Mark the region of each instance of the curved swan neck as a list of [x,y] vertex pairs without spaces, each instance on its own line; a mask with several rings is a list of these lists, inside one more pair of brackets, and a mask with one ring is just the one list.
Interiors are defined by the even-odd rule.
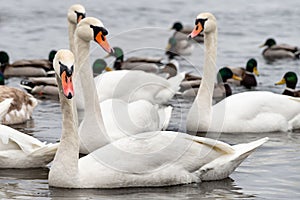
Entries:
[[74,106],[73,99],[68,100],[62,93],[62,89],[60,80],[56,77],[57,81],[59,90],[59,96],[61,105],[62,117],[62,133],[61,137],[60,144],[57,151],[52,165],[49,174],[49,181],[50,185],[54,185],[59,186],[60,184],[64,186],[70,186],[76,184],[77,180],[78,172],[79,146],[79,140],[77,128],[76,123],[76,109]]
[[[76,62],[79,69],[79,77],[81,81],[82,90],[82,94],[84,99],[84,117],[79,131],[81,143],[81,152],[85,147],[85,149],[89,148],[89,152],[90,152],[110,142],[107,139],[106,132],[103,120],[96,88],[93,76],[92,68],[90,67],[89,60],[89,52],[90,46],[89,42],[85,41],[80,38],[75,34]],[[90,144],[90,140],[97,141],[97,146],[90,145]],[[89,144],[87,147],[82,145]]]

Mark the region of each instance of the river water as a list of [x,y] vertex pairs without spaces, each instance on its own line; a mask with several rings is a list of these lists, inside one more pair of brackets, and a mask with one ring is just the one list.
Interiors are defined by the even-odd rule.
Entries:
[[[140,0],[123,1],[119,0],[112,1],[94,0],[87,1],[31,0],[22,0],[16,1],[0,0],[1,5],[0,24],[0,31],[1,35],[0,48],[8,52],[12,61],[25,58],[46,58],[50,49],[68,48],[68,40],[66,15],[68,7],[75,3],[80,3],[85,6],[88,16],[93,16],[102,20],[109,32],[108,38],[112,46],[120,46],[130,55],[164,56],[164,51],[168,38],[172,33],[169,29],[174,21],[180,20],[185,24],[193,26],[195,18],[200,12],[208,11],[213,13],[218,21],[219,33],[217,66],[221,67],[226,65],[239,66],[244,66],[248,59],[252,57],[256,58],[261,76],[258,79],[259,84],[256,90],[265,90],[280,93],[285,87],[274,86],[274,82],[279,81],[285,72],[291,70],[299,74],[300,60],[287,60],[271,63],[267,63],[261,56],[262,49],[257,48],[269,37],[273,37],[280,43],[286,43],[300,46],[299,38],[300,22],[300,2],[296,0],[284,1],[277,0],[263,1],[256,0],[224,1],[219,0],[211,1],[189,0],[154,0],[150,1]],[[140,188],[112,190],[73,190],[49,188],[47,182],[48,169],[8,170],[0,170],[0,199],[7,199],[179,199],[300,199],[300,133],[295,131],[287,133],[222,134],[217,138],[232,144],[243,143],[267,136],[271,139],[245,160],[229,178],[224,180],[172,187],[154,188]],[[59,102],[55,99],[41,99],[32,119],[25,124],[13,126],[19,130],[32,135],[43,141],[54,142],[59,141],[61,128],[61,116]],[[170,102],[176,108],[169,129],[174,130],[180,129],[192,100],[177,96]],[[198,45],[191,56],[186,57],[179,62],[184,66],[181,70],[195,71],[201,74],[203,59],[203,45]],[[91,44],[91,60],[105,56],[104,51],[95,44]],[[10,85],[18,87],[20,78],[12,78],[6,81]],[[232,92],[237,93],[246,89],[234,87]],[[106,60],[111,64],[113,59]]]

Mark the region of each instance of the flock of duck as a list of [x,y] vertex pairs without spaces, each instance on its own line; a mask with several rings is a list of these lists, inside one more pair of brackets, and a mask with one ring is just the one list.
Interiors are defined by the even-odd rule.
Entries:
[[[165,65],[161,59],[132,57],[125,60],[123,50],[118,47],[111,48],[107,40],[108,31],[100,20],[92,17],[86,17],[85,8],[77,3],[68,9],[69,48],[50,52],[48,60],[24,60],[9,64],[9,58],[6,52],[0,52],[2,75],[0,79],[4,82],[3,76],[33,76],[21,81],[21,85],[33,94],[59,95],[62,114],[62,130],[60,143],[46,144],[33,137],[20,132],[7,125],[22,123],[29,119],[38,102],[31,94],[15,88],[1,85],[0,92],[0,168],[27,168],[44,167],[52,161],[48,178],[50,186],[68,188],[109,188],[132,187],[154,187],[193,183],[226,178],[257,148],[266,142],[269,138],[263,138],[249,143],[232,145],[209,138],[194,136],[198,132],[227,132],[240,134],[247,132],[264,132],[287,131],[300,128],[300,99],[296,98],[297,94],[294,90],[297,82],[296,73],[288,72],[278,84],[286,83],[287,88],[282,95],[266,91],[252,91],[232,94],[228,81],[248,88],[257,86],[255,75],[259,75],[256,59],[250,59],[244,68],[225,67],[216,72],[217,22],[212,13],[201,13],[196,17],[195,26],[189,33],[190,38],[197,38],[196,42],[204,42],[205,52],[202,78],[188,73],[180,73],[176,59]],[[186,129],[189,134],[167,130],[173,107],[165,104],[181,89],[181,95],[196,96],[188,113],[186,121]],[[177,22],[172,27],[176,32],[170,39],[166,54],[173,59],[188,52],[186,48],[192,40],[181,36],[186,33],[181,23]],[[294,58],[299,56],[298,49],[285,45],[277,45],[273,39],[268,39],[264,45],[268,47],[262,53],[267,59]],[[114,70],[108,67],[103,59],[96,60],[91,68],[89,61],[89,48],[92,41],[100,45],[109,55],[115,57]],[[217,97],[218,85],[222,85],[221,93],[227,97],[213,105],[213,97]],[[157,73],[167,73],[167,78],[157,75]],[[86,155],[79,159],[79,153]],[[79,113],[83,116],[80,120]],[[216,76],[218,84],[215,84]],[[41,67],[40,62],[44,63]]]

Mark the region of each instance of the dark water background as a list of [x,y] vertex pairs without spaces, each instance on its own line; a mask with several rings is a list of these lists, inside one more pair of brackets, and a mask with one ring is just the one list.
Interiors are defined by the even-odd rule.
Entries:
[[[284,87],[274,86],[274,82],[279,81],[286,71],[291,70],[299,74],[300,60],[288,60],[272,63],[265,62],[261,55],[262,50],[257,47],[269,37],[274,37],[278,43],[286,43],[300,46],[299,38],[300,26],[300,2],[296,0],[284,1],[279,0],[263,1],[256,0],[224,1],[219,0],[211,1],[189,0],[155,0],[151,1],[139,0],[124,1],[118,0],[113,1],[93,0],[88,1],[30,0],[11,1],[7,0],[0,0],[1,9],[0,18],[0,31],[1,35],[0,48],[8,52],[12,61],[25,58],[46,58],[50,49],[68,48],[67,22],[66,17],[67,10],[73,3],[80,3],[85,6],[88,16],[93,16],[101,19],[109,31],[109,40],[112,46],[118,45],[131,55],[163,56],[168,37],[173,33],[169,29],[174,21],[178,20],[193,27],[195,17],[201,12],[208,11],[213,13],[218,20],[219,30],[218,54],[217,65],[221,67],[226,65],[239,66],[244,66],[248,59],[252,57],[256,58],[261,76],[258,79],[259,85],[255,90],[266,90],[281,93]],[[300,199],[300,132],[295,132],[285,133],[225,134],[221,135],[219,139],[232,144],[245,142],[266,136],[270,137],[270,141],[256,151],[226,180],[181,186],[161,188],[142,188],[111,190],[70,190],[49,188],[47,182],[48,169],[9,170],[0,170],[0,199],[138,199],[285,199]],[[61,116],[58,100],[42,100],[34,112],[33,119],[25,124],[14,127],[22,131],[33,135],[42,141],[55,142],[60,138],[61,124]],[[187,57],[181,63],[185,66],[182,70],[197,70],[202,71],[203,56],[203,49],[201,44],[195,48],[193,55]],[[176,108],[181,107],[185,116],[192,100],[178,99],[171,102]],[[91,61],[106,54],[95,44],[91,44]],[[181,119],[178,109],[174,113],[170,129],[176,129]],[[9,85],[18,86],[20,79],[14,78],[8,80]],[[235,93],[244,90],[244,88],[233,88]]]

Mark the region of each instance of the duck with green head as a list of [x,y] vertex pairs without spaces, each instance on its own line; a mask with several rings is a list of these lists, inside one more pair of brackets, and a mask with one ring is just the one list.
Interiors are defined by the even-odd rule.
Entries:
[[257,83],[256,76],[260,76],[259,75],[258,67],[256,59],[252,58],[248,60],[245,68],[239,67],[234,67],[228,66],[232,71],[233,73],[242,78],[243,79],[239,81],[235,80],[229,80],[229,82],[234,84],[237,85],[242,85],[246,87],[248,89],[250,89],[257,86]]
[[[222,99],[231,95],[232,95],[232,90],[228,82],[229,79],[233,79],[239,81],[243,80],[238,76],[233,73],[230,68],[226,67],[222,67],[224,68],[219,69],[217,76],[217,83],[214,88],[213,94],[213,98],[217,100],[218,101]],[[195,80],[182,82],[181,87],[184,91],[182,94],[185,97],[192,97],[196,96],[201,83],[201,79],[197,80],[197,85]]]
[[263,50],[262,54],[263,56],[266,60],[273,61],[279,59],[291,58],[294,59],[299,58],[300,52],[298,47],[286,44],[277,44],[275,40],[276,39],[270,38],[268,39],[267,39],[265,43],[260,46],[261,47],[267,47]]
[[1,70],[3,73],[5,77],[20,77],[35,76],[33,77],[46,76],[51,75],[53,71],[52,62],[56,52],[57,51],[53,50],[49,52],[48,59],[36,59],[28,60],[30,59],[24,60],[26,59],[16,61],[11,64],[8,62],[10,62],[8,53],[4,51],[0,51],[0,56]]
[[275,85],[279,85],[286,84],[286,87],[282,94],[295,97],[300,97],[300,90],[296,91],[296,87],[298,79],[296,73],[290,71],[286,73],[285,74],[281,80],[275,83]]

